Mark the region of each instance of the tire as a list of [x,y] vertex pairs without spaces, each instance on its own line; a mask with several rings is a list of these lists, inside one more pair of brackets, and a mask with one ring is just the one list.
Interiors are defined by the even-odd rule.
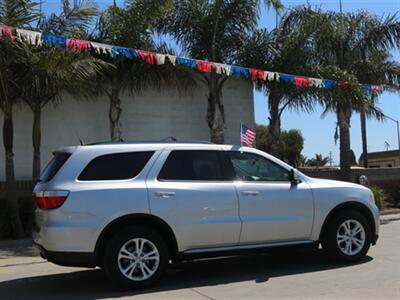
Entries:
[[326,251],[328,255],[337,260],[348,263],[355,262],[365,257],[370,247],[372,238],[371,227],[366,217],[357,211],[341,211],[333,216],[333,218],[329,221],[327,229],[321,242],[322,248]]
[[[155,283],[164,272],[169,262],[168,247],[158,232],[148,228],[132,226],[118,232],[107,242],[104,254],[103,264],[105,272],[111,281],[121,287],[131,289],[137,289],[149,286]],[[142,251],[139,250],[142,246]]]

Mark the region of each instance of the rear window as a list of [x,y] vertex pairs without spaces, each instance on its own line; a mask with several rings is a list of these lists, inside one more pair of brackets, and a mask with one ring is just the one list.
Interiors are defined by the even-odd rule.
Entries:
[[43,182],[47,182],[51,180],[65,163],[71,155],[70,153],[55,153],[53,158],[52,159],[45,168],[42,173],[39,179],[39,181]]
[[142,170],[155,151],[147,151],[145,152],[139,152],[119,153],[103,155],[95,158],[88,164],[78,177],[78,179],[83,181],[94,180],[117,180],[130,179],[136,177]]

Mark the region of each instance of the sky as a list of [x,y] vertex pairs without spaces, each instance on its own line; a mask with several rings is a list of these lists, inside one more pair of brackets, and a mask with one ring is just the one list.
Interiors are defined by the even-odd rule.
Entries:
[[[339,157],[339,144],[335,144],[334,139],[334,135],[336,124],[336,118],[334,114],[328,114],[322,118],[321,115],[322,111],[322,107],[316,107],[314,113],[308,113],[289,111],[285,111],[282,116],[282,129],[286,130],[294,128],[300,129],[305,139],[303,153],[308,158],[314,157],[315,153],[320,153],[325,156],[332,155],[333,163],[338,165]],[[379,122],[375,120],[367,120],[367,143],[369,152],[380,151],[385,150],[385,141],[390,145],[389,150],[397,149],[398,145],[396,126],[395,122],[388,120],[383,122]],[[353,12],[359,10],[365,10],[372,14],[380,16],[391,14],[400,11],[400,0],[342,0],[343,12]],[[396,120],[400,120],[400,94],[394,94],[385,92],[379,98],[378,105],[385,114]],[[254,94],[255,116],[256,123],[267,125],[268,121],[267,100],[263,93],[255,91]],[[289,7],[308,3],[312,6],[318,7],[324,10],[328,10],[339,11],[339,0],[330,0],[320,1],[310,0],[306,1],[302,0],[283,0],[284,7]],[[355,153],[357,161],[362,151],[361,138],[360,119],[358,114],[354,114],[351,121],[351,147]],[[263,7],[259,22],[259,27],[271,29],[276,25],[276,15],[274,11]],[[56,12],[60,10],[60,0],[43,0],[43,9],[45,13]],[[98,5],[100,9],[112,4],[114,0],[94,0]],[[393,58],[400,61],[400,51],[393,51]],[[123,5],[124,0],[117,0],[117,5]]]

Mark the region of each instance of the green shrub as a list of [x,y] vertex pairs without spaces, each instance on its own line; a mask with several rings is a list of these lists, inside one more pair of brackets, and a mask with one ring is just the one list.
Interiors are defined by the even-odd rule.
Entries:
[[387,196],[383,189],[380,188],[376,186],[371,185],[367,187],[369,187],[373,193],[375,201],[375,203],[380,210],[381,210],[387,198]]

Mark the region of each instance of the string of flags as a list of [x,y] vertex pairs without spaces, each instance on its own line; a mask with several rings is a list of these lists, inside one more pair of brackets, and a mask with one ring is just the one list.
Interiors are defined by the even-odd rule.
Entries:
[[[0,25],[0,39],[4,35],[11,39],[17,38],[34,45],[39,45],[43,44],[81,53],[93,51],[99,54],[106,54],[115,59],[122,57],[134,60],[141,60],[152,65],[162,65],[168,62],[174,66],[180,65],[206,73],[214,71],[218,74],[229,76],[241,76],[255,80],[262,80],[272,82],[278,82],[290,84],[299,87],[308,87],[324,89],[330,89],[339,88],[346,89],[350,87],[349,82],[341,82],[329,79],[322,79],[256,69],[232,65],[176,56],[175,55],[165,54],[111,45],[65,37],[44,32],[43,33],[24,29],[15,28],[4,25]],[[362,88],[368,93],[373,94],[380,94],[384,91],[400,91],[400,86],[362,84]]]

